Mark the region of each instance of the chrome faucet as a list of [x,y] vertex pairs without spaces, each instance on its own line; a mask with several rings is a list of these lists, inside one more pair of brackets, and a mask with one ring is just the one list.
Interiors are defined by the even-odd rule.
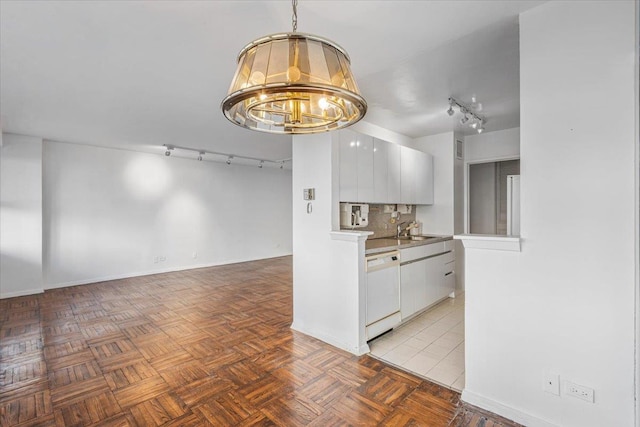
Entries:
[[400,238],[402,232],[405,231],[405,236],[406,234],[406,229],[403,229],[402,226],[410,223],[408,222],[403,222],[397,225],[397,233],[396,238]]

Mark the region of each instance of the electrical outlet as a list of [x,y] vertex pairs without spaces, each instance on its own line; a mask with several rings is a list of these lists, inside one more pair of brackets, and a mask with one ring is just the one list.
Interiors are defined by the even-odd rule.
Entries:
[[166,261],[166,257],[164,256],[160,256],[159,259],[160,262],[164,262]]
[[153,258],[153,262],[157,264],[159,261],[159,256],[158,258],[157,256]]
[[547,372],[544,377],[544,383],[543,388],[545,392],[559,396],[560,396],[560,380],[559,375],[555,373]]
[[195,259],[197,259],[198,253],[197,255],[197,251],[194,251],[192,254],[192,258]]
[[565,385],[565,392],[567,395],[575,397],[594,404],[594,389],[593,389],[580,385],[574,383],[566,380]]

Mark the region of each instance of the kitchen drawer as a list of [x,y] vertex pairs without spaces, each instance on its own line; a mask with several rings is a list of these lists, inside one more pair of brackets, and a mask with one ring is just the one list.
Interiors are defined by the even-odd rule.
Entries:
[[452,261],[445,263],[444,270],[444,274],[455,271],[455,259],[452,260]]
[[450,274],[444,276],[444,286],[446,290],[445,293],[450,293],[455,291],[455,282],[456,284],[455,276],[455,272],[451,272]]
[[453,240],[448,240],[444,242],[445,251],[454,251],[455,241]]
[[441,256],[442,262],[445,264],[450,263],[455,261],[455,253],[451,251],[449,252],[447,252]]
[[411,248],[401,249],[401,253],[400,258],[402,263],[429,256],[438,254],[444,252],[444,242],[435,243],[412,247]]

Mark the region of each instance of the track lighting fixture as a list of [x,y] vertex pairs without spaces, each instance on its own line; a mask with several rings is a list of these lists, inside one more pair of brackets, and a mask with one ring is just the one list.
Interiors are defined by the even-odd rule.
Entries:
[[455,112],[453,107],[457,107],[463,116],[460,120],[460,124],[469,126],[474,129],[479,133],[484,132],[484,125],[487,119],[474,112],[475,107],[480,108],[481,104],[477,102],[475,96],[472,99],[471,107],[463,104],[451,97],[449,99],[449,109],[447,110],[447,114],[452,117]]
[[247,164],[255,162],[258,162],[258,167],[263,168],[265,164],[275,166],[279,165],[282,170],[286,162],[290,162],[291,158],[283,159],[271,160],[233,154],[219,152],[187,147],[165,144],[164,146],[166,149],[165,156],[170,156],[175,150],[189,152],[194,152],[198,153],[196,159],[199,161],[203,161],[205,154],[209,155],[208,160],[218,161],[225,160],[226,165],[231,165],[233,159],[237,159],[246,160],[247,162],[240,161],[239,164]]

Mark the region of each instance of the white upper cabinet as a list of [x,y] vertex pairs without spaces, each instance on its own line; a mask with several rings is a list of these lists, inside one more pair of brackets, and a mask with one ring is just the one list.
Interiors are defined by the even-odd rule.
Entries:
[[384,202],[393,204],[400,203],[401,185],[401,157],[400,152],[401,146],[391,143],[386,143],[387,147],[387,197]]
[[373,137],[360,134],[350,130],[341,130],[339,138],[339,152],[340,160],[339,164],[340,186],[340,201],[370,203],[374,198],[374,144]]
[[388,149],[391,144],[381,140],[374,138],[373,167],[374,179],[373,184],[374,192],[374,196],[371,202],[378,203],[383,203],[387,202],[389,198],[388,185]]
[[339,157],[340,201],[349,202],[392,204],[433,204],[433,159],[431,155],[412,149],[348,130],[341,130],[339,134]]
[[357,140],[358,134],[349,130],[342,130],[339,135],[339,160],[340,201],[344,201],[353,202],[357,201],[357,185],[358,181],[357,166]]
[[434,198],[434,190],[433,181],[434,177],[433,168],[433,156],[427,153],[417,151],[418,154],[416,158],[417,162],[415,169],[416,170],[415,189],[415,204],[428,205],[433,204]]
[[405,146],[400,146],[401,162],[401,189],[399,202],[405,204],[416,204],[416,178],[418,177],[417,168],[418,152]]
[[356,145],[357,149],[357,202],[366,203],[370,203],[374,198],[374,142],[373,137],[365,135],[358,134]]

